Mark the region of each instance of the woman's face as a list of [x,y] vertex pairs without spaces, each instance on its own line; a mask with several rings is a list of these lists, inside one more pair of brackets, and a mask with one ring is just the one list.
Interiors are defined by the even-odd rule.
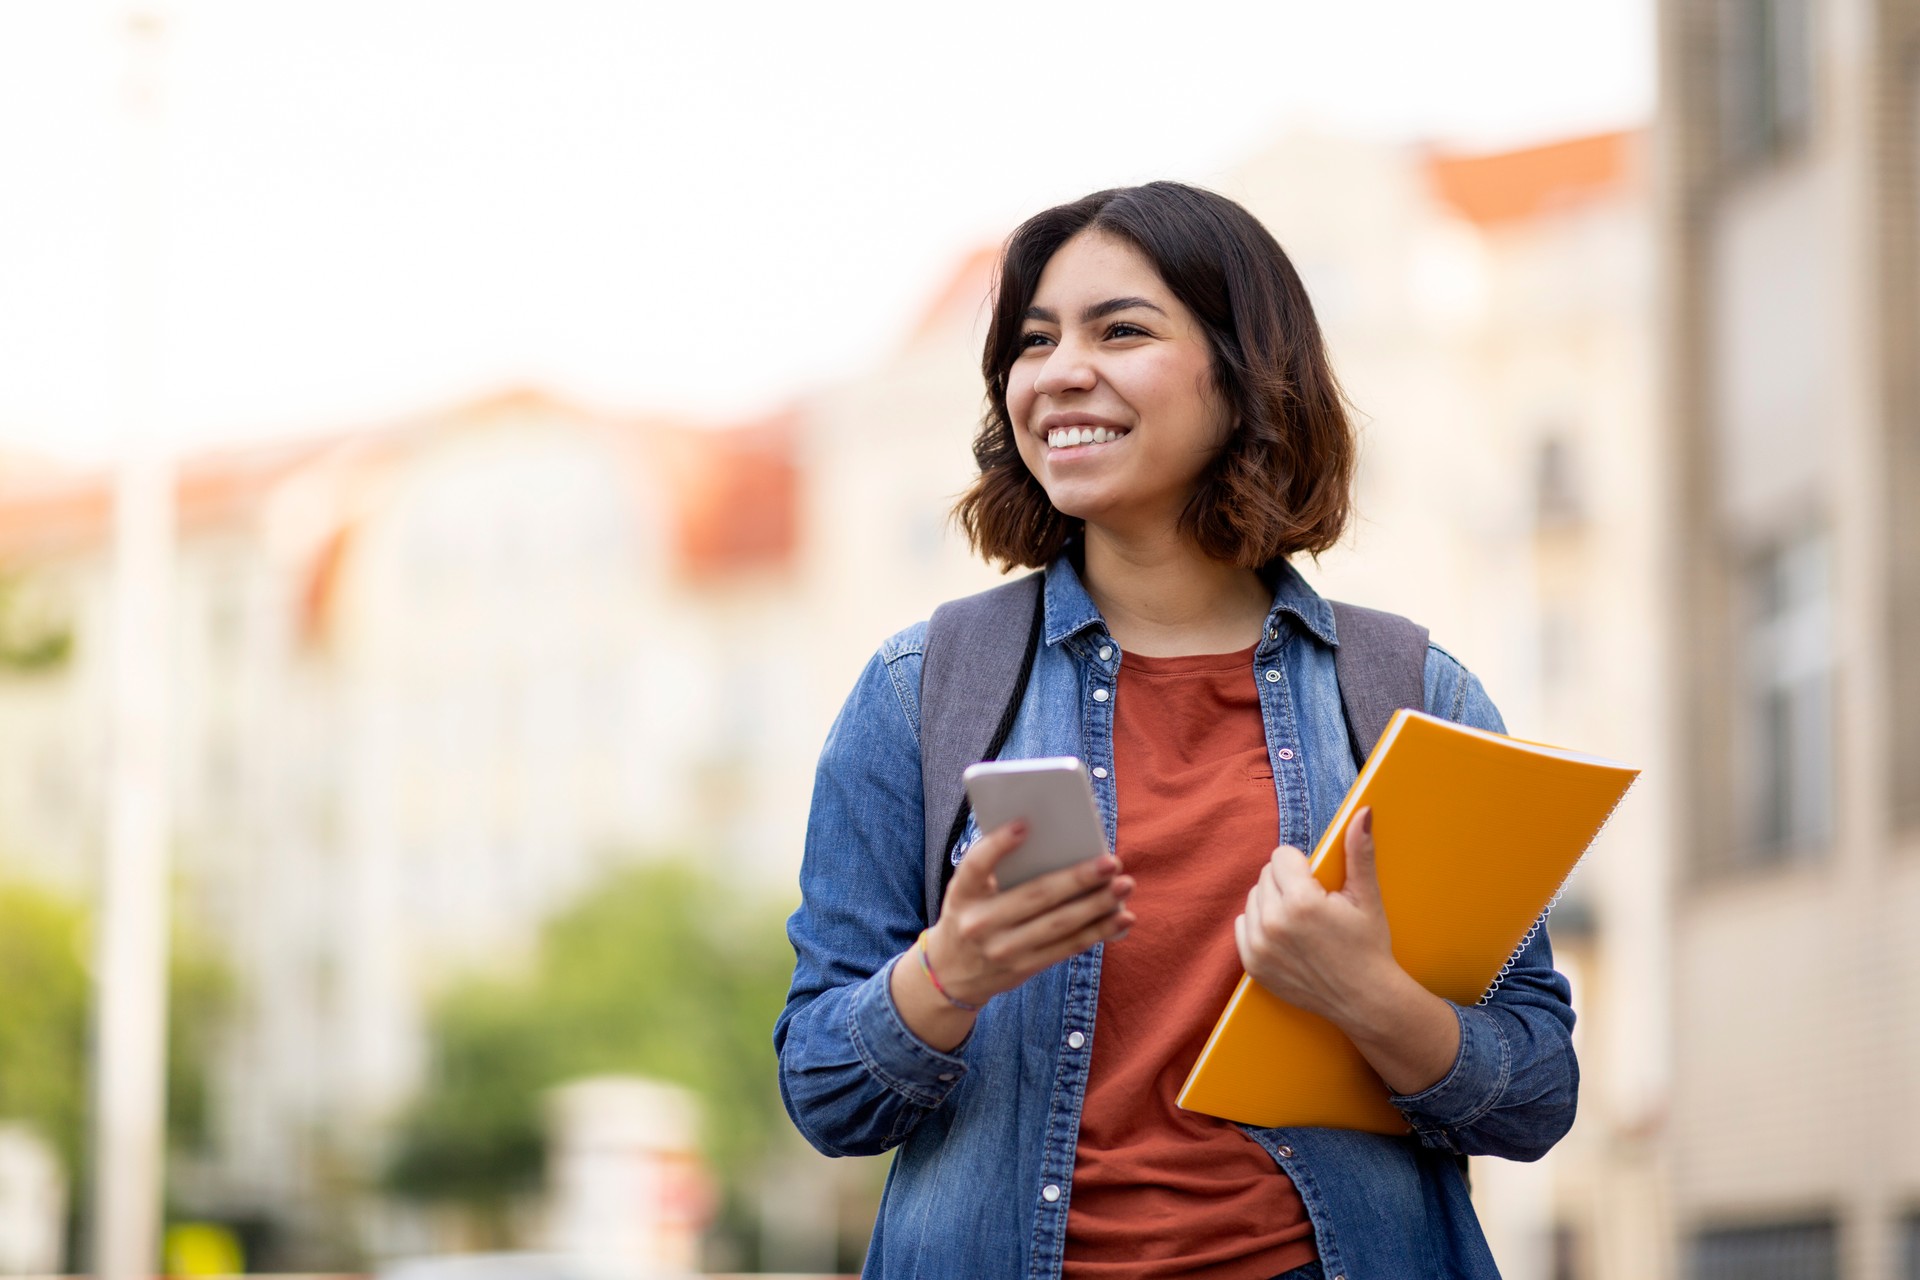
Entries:
[[1019,352],[1009,372],[1006,401],[1020,455],[1058,511],[1120,534],[1151,534],[1173,526],[1205,469],[1224,444],[1230,425],[1225,401],[1215,386],[1210,345],[1198,320],[1180,303],[1145,256],[1122,238],[1087,230],[1064,242],[1044,268],[1023,325]]

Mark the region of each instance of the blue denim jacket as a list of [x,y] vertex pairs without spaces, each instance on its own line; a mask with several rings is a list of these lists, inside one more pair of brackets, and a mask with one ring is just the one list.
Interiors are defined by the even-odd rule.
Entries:
[[[889,970],[924,926],[918,691],[925,625],[894,635],[868,665],[830,732],[819,763],[801,874],[802,902],[788,924],[797,962],[788,1001],[774,1029],[782,1096],[796,1127],[827,1155],[874,1155],[897,1147],[867,1257],[867,1277],[1059,1277],[1080,1119],[1092,1048],[1102,952],[1097,946],[992,999],[966,1042],[951,1054],[929,1047],[904,1025],[889,995]],[[1292,1178],[1311,1218],[1325,1275],[1355,1280],[1497,1276],[1454,1153],[1530,1160],[1541,1156],[1573,1123],[1577,1091],[1570,992],[1541,929],[1486,1004],[1457,1008],[1461,1049],[1449,1073],[1424,1092],[1392,1099],[1411,1125],[1406,1138],[1318,1128],[1246,1129]],[[1289,567],[1280,567],[1269,623],[1253,658],[1278,800],[1278,840],[1310,851],[1356,775],[1335,678],[1333,610]],[[1003,759],[1076,754],[1088,763],[1110,843],[1114,839],[1113,703],[1091,695],[1113,687],[1123,657],[1070,563],[1062,558],[1047,571],[1043,647]],[[1505,731],[1479,681],[1437,646],[1426,656],[1426,710],[1470,725]]]

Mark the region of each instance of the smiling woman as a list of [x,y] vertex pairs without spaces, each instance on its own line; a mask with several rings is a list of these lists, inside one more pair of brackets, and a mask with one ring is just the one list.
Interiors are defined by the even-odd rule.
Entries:
[[[1326,550],[1339,538],[1348,516],[1355,453],[1351,425],[1310,302],[1292,264],[1260,223],[1234,203],[1181,184],[1159,183],[1129,192],[1104,192],[1031,218],[1009,244],[982,362],[990,406],[974,449],[981,474],[956,511],[980,553],[1009,567],[1045,567],[1083,526],[1087,513],[1060,506],[1029,446],[1034,428],[1099,426],[1094,400],[1125,401],[1130,393],[1156,396],[1176,413],[1191,413],[1215,433],[1197,442],[1206,455],[1175,521],[1211,558],[1254,569],[1279,556]],[[1028,420],[1040,402],[1051,423]]]
[[[1484,1006],[1458,1007],[1421,988],[1396,962],[1374,875],[1371,814],[1347,827],[1347,884],[1328,893],[1305,861],[1356,775],[1365,729],[1344,719],[1335,612],[1288,563],[1333,545],[1347,523],[1356,445],[1312,308],[1286,255],[1258,221],[1226,198],[1176,183],[1101,192],[1029,219],[1007,242],[983,362],[989,405],[974,447],[980,474],[955,511],[978,552],[1003,566],[1044,572],[966,604],[967,616],[1027,637],[1020,678],[978,669],[981,638],[914,626],[881,645],[836,723],[822,755],[794,916],[794,983],[775,1031],[783,1096],[798,1129],[829,1155],[871,1154],[899,1146],[865,1266],[872,1276],[1187,1277],[1244,1280],[1497,1275],[1455,1159],[1466,1152],[1535,1159],[1571,1125],[1577,1088],[1569,993],[1541,929]],[[1408,1134],[1244,1127],[1177,1107],[1176,1093],[1243,970],[1277,996],[1336,1024],[1390,1089]],[[1001,759],[1077,755],[1088,769],[1113,853],[1000,890],[994,870],[1025,838],[1022,823],[922,842],[947,816],[926,811],[945,780],[921,773],[922,745],[950,732],[920,684],[939,658],[944,684],[1016,690],[997,737]],[[1476,680],[1409,623],[1391,619],[1425,711],[1498,732],[1502,723]]]

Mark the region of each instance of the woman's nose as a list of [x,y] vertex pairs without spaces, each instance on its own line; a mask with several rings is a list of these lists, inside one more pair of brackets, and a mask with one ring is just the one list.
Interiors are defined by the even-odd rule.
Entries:
[[1035,392],[1050,395],[1091,389],[1097,380],[1086,350],[1077,344],[1062,342],[1050,352],[1034,383]]

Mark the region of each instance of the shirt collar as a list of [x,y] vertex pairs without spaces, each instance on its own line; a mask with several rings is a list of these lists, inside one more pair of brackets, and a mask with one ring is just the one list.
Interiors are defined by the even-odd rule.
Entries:
[[1271,562],[1262,571],[1262,576],[1274,584],[1274,594],[1267,627],[1272,630],[1283,612],[1292,614],[1306,630],[1330,647],[1338,647],[1333,610],[1331,604],[1314,590],[1290,563],[1282,559]]
[[[1069,555],[1062,553],[1047,567],[1044,588],[1044,638],[1049,647],[1103,622]],[[1338,645],[1332,608],[1286,560],[1274,560],[1261,570],[1262,577],[1273,585],[1274,594],[1266,629],[1275,630],[1281,614],[1291,614],[1305,629],[1329,647]]]

